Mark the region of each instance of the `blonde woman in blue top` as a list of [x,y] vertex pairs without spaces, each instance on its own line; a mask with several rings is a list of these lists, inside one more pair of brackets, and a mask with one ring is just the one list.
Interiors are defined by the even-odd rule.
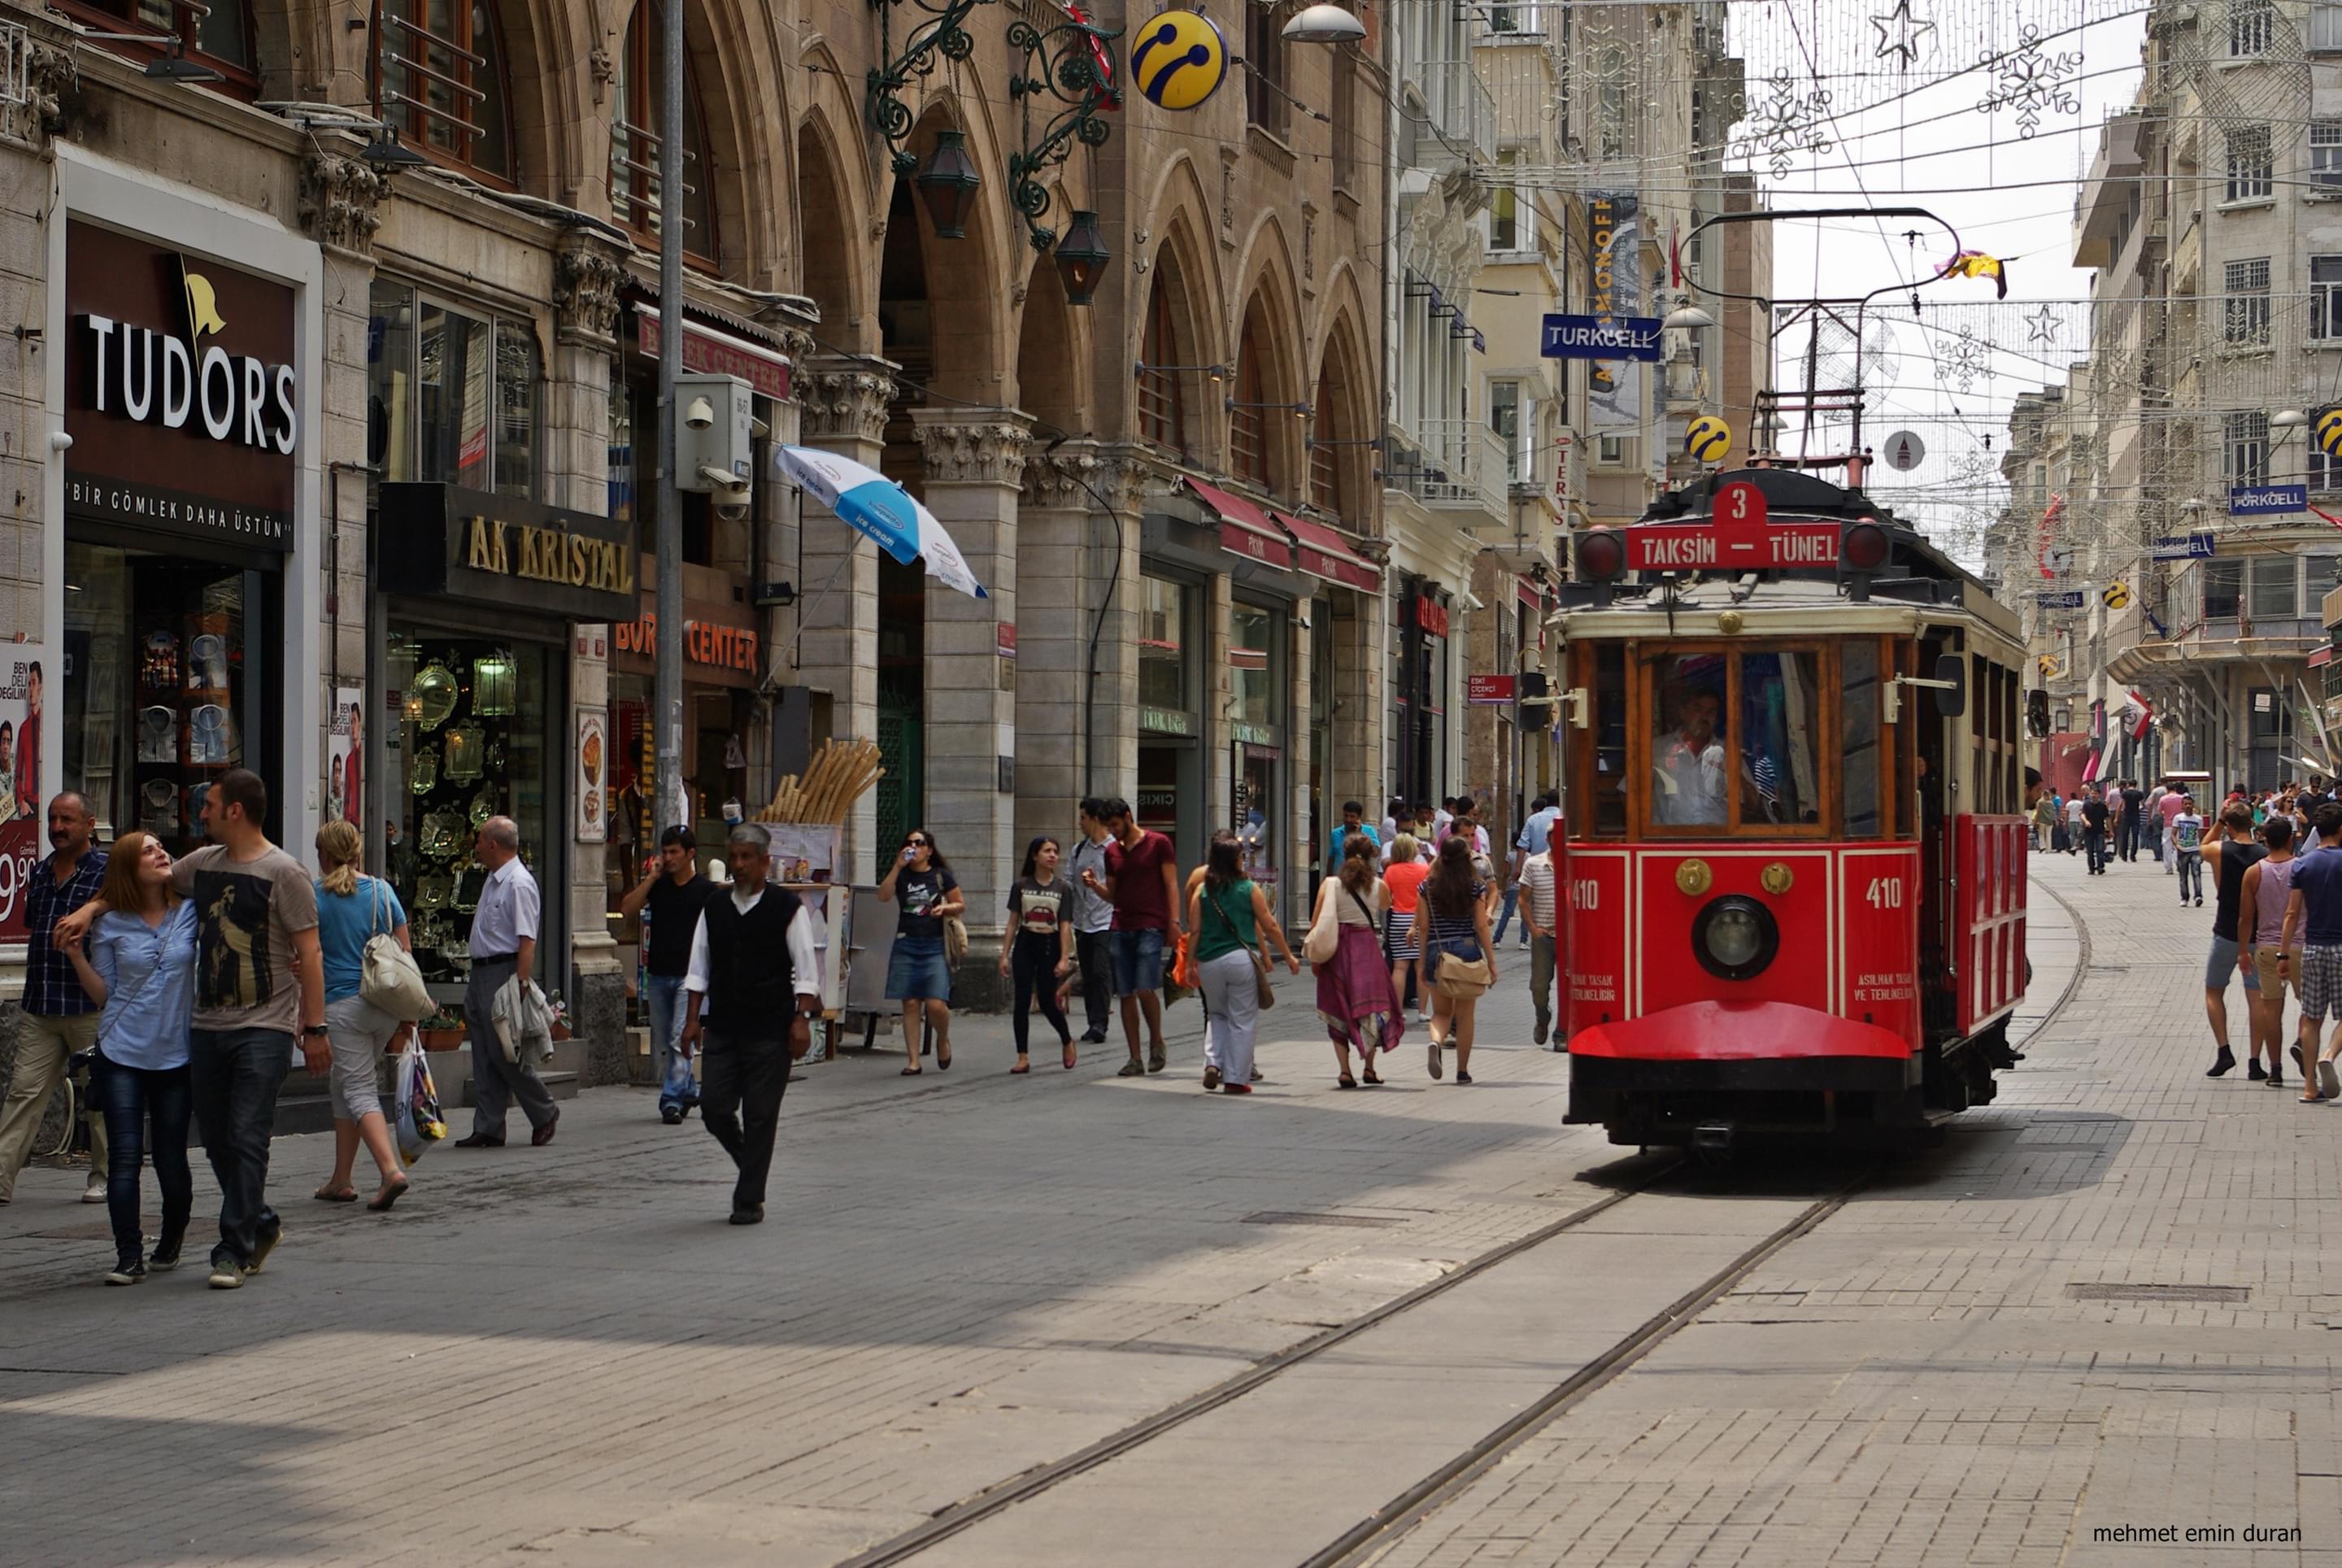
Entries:
[[[135,830],[123,834],[114,845],[100,895],[109,909],[82,939],[62,943],[86,994],[102,1005],[91,1083],[109,1135],[106,1197],[118,1260],[105,1282],[123,1287],[176,1266],[192,1208],[192,1178],[187,1151],[192,1106],[189,1038],[196,955],[195,908],[170,889],[172,859],[158,839]],[[151,1256],[142,1258],[139,1183],[142,1159],[151,1151],[162,1200],[161,1229]],[[151,1121],[152,1151],[144,1143]]]

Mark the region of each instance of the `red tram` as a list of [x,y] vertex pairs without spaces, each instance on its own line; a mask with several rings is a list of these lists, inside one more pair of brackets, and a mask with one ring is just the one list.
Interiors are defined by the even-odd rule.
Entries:
[[1569,1122],[1605,1124],[1614,1143],[1728,1148],[1737,1140],[1780,1135],[1901,1144],[1995,1092],[1994,1068],[2011,1064],[2006,1028],[2025,987],[2026,852],[2019,718],[2022,658],[2017,618],[1976,578],[1862,495],[1789,467],[1725,473],[1661,498],[1635,526],[1581,534],[1557,619],[1566,702],[1566,830],[1555,834],[1570,1069]]

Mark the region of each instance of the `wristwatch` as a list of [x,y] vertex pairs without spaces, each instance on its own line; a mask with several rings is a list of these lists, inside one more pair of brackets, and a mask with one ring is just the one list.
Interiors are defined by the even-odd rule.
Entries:
[[328,1027],[323,1024],[311,1024],[304,1027],[302,1031],[305,1037],[321,1037],[328,1035],[329,1031]]

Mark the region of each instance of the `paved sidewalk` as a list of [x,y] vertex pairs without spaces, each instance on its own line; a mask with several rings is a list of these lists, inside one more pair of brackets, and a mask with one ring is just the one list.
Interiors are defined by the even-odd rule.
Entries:
[[[2037,857],[2036,891],[2070,900],[2087,929],[2089,964],[2072,1003],[2034,1040],[1995,1105],[1755,1273],[1724,1302],[1517,1452],[1376,1561],[1385,1564],[1852,1564],[2342,1563],[2342,1425],[2333,1328],[2342,1327],[2342,1267],[2327,1258],[2342,1179],[2337,1111],[2233,1076],[2213,1081],[2201,988],[2211,909],[2179,908],[2174,882],[2148,859],[2087,879],[2077,860]],[[2117,1545],[2093,1535],[2127,1526],[2173,1533]],[[2051,943],[2036,939],[2037,989],[2049,980]],[[2236,1044],[2244,1042],[2240,990],[2231,992]],[[2253,1540],[2252,1528],[2302,1537]]]

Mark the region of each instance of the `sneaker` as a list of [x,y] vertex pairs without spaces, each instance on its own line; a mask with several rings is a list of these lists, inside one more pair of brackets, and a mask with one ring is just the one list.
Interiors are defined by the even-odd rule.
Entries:
[[1207,1092],[1213,1091],[1220,1087],[1222,1075],[1218,1067],[1215,1064],[1207,1064],[1204,1070],[1202,1082]]
[[1151,1046],[1146,1069],[1149,1072],[1158,1073],[1166,1070],[1167,1063],[1167,1047],[1163,1041],[1157,1041]]
[[1250,1070],[1248,1081],[1256,1084],[1264,1081],[1265,1075],[1262,1070],[1256,1066]]
[[146,1267],[141,1260],[134,1256],[125,1261],[118,1261],[115,1267],[105,1276],[104,1282],[109,1286],[129,1286],[143,1282],[146,1273]]
[[1436,1081],[1443,1077],[1443,1058],[1441,1042],[1435,1040],[1428,1045],[1428,1070],[1430,1077]]
[[1250,1094],[1254,1091],[1249,1083],[1231,1083],[1223,1084],[1222,1092],[1228,1094]]
[[681,1124],[684,1119],[683,1110],[680,1106],[671,1105],[662,1109],[661,1115],[664,1124],[671,1126]]
[[1138,1060],[1132,1059],[1117,1070],[1116,1076],[1122,1078],[1136,1078],[1144,1076],[1146,1070]]
[[170,1238],[157,1242],[145,1261],[149,1272],[173,1271],[181,1265],[181,1243],[178,1238]]
[[2280,1069],[2271,1069],[2267,1076],[2266,1082],[2268,1087],[2283,1087],[2285,1083],[2284,1076]]
[[1081,1044],[1105,1044],[1107,1038],[1103,1030],[1092,1030],[1086,1031],[1078,1038]]
[[2233,1070],[2237,1063],[2230,1048],[2224,1044],[2219,1050],[2214,1065],[2207,1071],[2206,1076],[2215,1078],[2223,1076]]
[[1533,1039],[1535,1044],[1542,1046],[1547,1042],[1550,1031],[1549,1023],[1539,1020],[1535,1029]]
[[245,1267],[247,1274],[256,1274],[262,1271],[266,1261],[282,1240],[283,1231],[281,1224],[277,1229],[261,1235],[256,1240],[254,1255]]
[[107,1201],[107,1183],[104,1177],[93,1175],[84,1189],[79,1201],[85,1204],[102,1204]]
[[2322,1094],[2328,1099],[2342,1097],[2342,1073],[2337,1073],[2336,1061],[2330,1058],[2320,1060],[2317,1065],[2317,1080]]
[[2247,1070],[2248,1080],[2254,1081],[2264,1081],[2267,1074],[2257,1058],[2247,1062]]
[[762,1204],[734,1207],[727,1222],[736,1226],[760,1224],[764,1218],[764,1208]]
[[2194,900],[2194,907],[2202,907],[2204,900],[2202,896],[2199,894]]
[[214,1290],[239,1290],[245,1282],[245,1271],[231,1261],[216,1260],[212,1266],[207,1283]]
[[1468,1071],[1459,1068],[1455,1076],[1455,1082],[1458,1085],[1470,1085],[1474,1081]]

